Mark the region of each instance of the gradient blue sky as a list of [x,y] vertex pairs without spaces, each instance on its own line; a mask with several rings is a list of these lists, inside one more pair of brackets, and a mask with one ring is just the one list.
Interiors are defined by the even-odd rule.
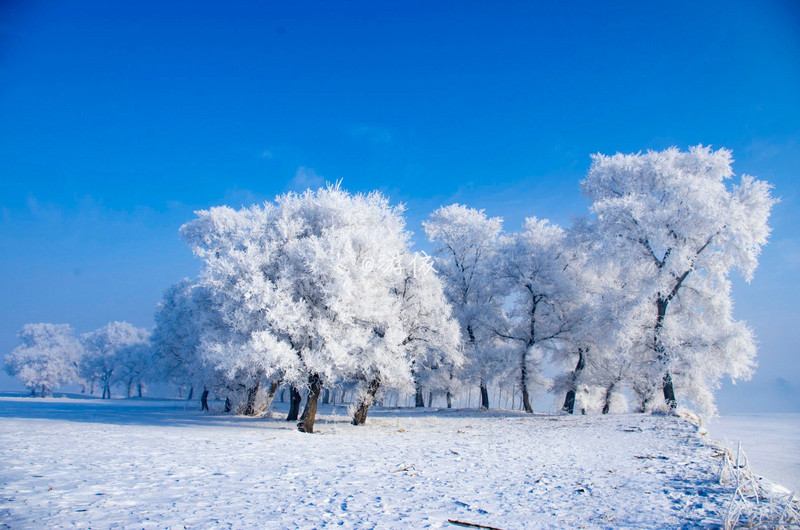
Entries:
[[[507,229],[515,229],[526,216],[546,217],[563,224],[587,211],[577,185],[590,165],[590,153],[632,152],[701,143],[733,149],[736,174],[750,173],[772,182],[782,200],[773,213],[774,234],[751,285],[735,281],[736,315],[752,324],[760,341],[760,370],[752,382],[722,388],[720,410],[800,410],[800,300],[797,178],[800,167],[800,3],[793,0],[749,2],[374,2],[50,2],[6,0],[0,8],[0,354],[14,349],[16,330],[29,321],[69,322],[81,333],[116,319],[151,327],[153,311],[165,287],[199,268],[176,231],[197,209],[219,204],[238,206],[271,198],[278,193],[339,179],[352,191],[379,189],[408,207],[410,228],[420,234],[419,222],[435,207],[457,201],[506,217]],[[2,374],[0,388],[14,384]]]

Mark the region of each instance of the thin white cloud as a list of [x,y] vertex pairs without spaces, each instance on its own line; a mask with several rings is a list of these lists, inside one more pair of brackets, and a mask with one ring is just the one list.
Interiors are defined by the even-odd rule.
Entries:
[[770,160],[775,158],[782,154],[796,149],[797,145],[797,141],[793,138],[783,139],[772,137],[753,140],[745,149],[748,155],[759,160]]
[[293,191],[304,191],[308,189],[315,189],[321,187],[325,184],[325,179],[313,170],[313,169],[300,166],[294,176],[287,185],[287,188]]
[[254,204],[259,204],[271,199],[271,197],[249,189],[234,187],[235,188],[225,190],[225,192],[221,203],[235,208],[239,208],[248,207]]

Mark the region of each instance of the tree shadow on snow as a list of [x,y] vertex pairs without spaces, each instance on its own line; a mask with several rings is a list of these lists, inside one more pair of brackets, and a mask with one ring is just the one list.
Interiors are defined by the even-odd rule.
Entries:
[[[57,394],[50,398],[31,397],[25,392],[1,392],[0,397],[0,418],[16,418],[121,425],[193,426],[248,427],[261,427],[268,423],[272,428],[281,427],[294,430],[294,422],[284,422],[288,408],[288,403],[275,402],[269,413],[260,417],[250,417],[222,413],[223,403],[212,402],[212,413],[201,412],[198,400],[151,398],[130,398],[105,400],[92,396],[78,394],[72,395]],[[371,407],[368,418],[385,419],[420,418],[434,416],[438,418],[498,418],[545,418],[554,416],[545,414],[527,414],[521,411],[507,410],[450,409],[403,407]],[[317,424],[342,425],[349,424],[348,404],[334,405],[319,405]]]

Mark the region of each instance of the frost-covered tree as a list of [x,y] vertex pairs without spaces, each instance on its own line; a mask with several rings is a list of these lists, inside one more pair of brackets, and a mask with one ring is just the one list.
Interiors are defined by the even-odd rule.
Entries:
[[[204,262],[200,284],[208,293],[208,301],[218,318],[202,329],[199,347],[204,361],[224,375],[233,391],[242,390],[245,395],[242,413],[254,414],[257,408],[255,402],[264,381],[271,379],[270,396],[284,379],[292,386],[293,404],[299,407],[299,389],[306,375],[299,354],[299,346],[303,338],[297,330],[304,316],[302,303],[293,299],[294,286],[284,271],[287,244],[293,241],[295,220],[289,216],[282,218],[277,204],[269,203],[239,210],[223,207],[198,212],[198,218],[182,227],[182,234],[194,251]],[[287,419],[296,419],[297,410],[294,406]]]
[[138,397],[142,397],[146,384],[153,376],[153,362],[152,348],[149,340],[144,342],[138,342],[120,349],[119,354],[119,361],[118,380],[126,387],[126,394],[128,398],[132,397],[135,387]]
[[534,382],[544,383],[540,368],[548,351],[554,347],[554,341],[563,337],[570,328],[570,306],[574,304],[577,296],[574,283],[567,271],[569,263],[566,245],[566,234],[560,227],[534,217],[526,219],[522,231],[501,238],[498,255],[498,277],[504,281],[508,290],[509,299],[503,327],[496,333],[508,341],[516,358],[523,409],[529,413],[534,412],[530,403],[530,385]]
[[320,190],[280,196],[275,202],[236,211],[225,207],[198,212],[198,218],[182,228],[183,235],[204,263],[201,282],[210,292],[221,316],[221,326],[203,333],[201,341],[206,360],[229,375],[247,373],[256,380],[266,377],[309,389],[307,402],[298,429],[312,433],[321,386],[356,379],[368,383],[378,379],[381,386],[400,387],[412,380],[412,358],[402,343],[409,337],[401,319],[402,299],[395,293],[403,267],[397,266],[408,252],[409,239],[400,207],[393,207],[379,193],[352,195],[333,185]]
[[152,334],[153,368],[159,380],[171,383],[182,389],[204,388],[204,391],[219,384],[219,376],[201,355],[200,344],[203,329],[215,325],[215,320],[219,320],[212,304],[208,291],[196,283],[188,279],[184,279],[166,290],[155,312],[155,327]]
[[204,263],[199,284],[207,294],[208,315],[216,315],[201,330],[198,347],[203,361],[225,376],[234,394],[245,393],[241,412],[250,415],[256,413],[256,399],[265,380],[272,379],[272,388],[285,378],[293,385],[299,385],[304,375],[299,358],[292,345],[292,326],[299,320],[298,307],[293,300],[290,282],[279,281],[280,259],[288,239],[281,236],[277,221],[278,213],[275,204],[269,204],[236,210],[228,207],[220,207],[198,212],[198,218],[182,227],[181,232],[195,253]]
[[[586,219],[578,219],[568,231],[564,247],[566,266],[564,271],[573,285],[572,292],[573,298],[567,308],[568,328],[555,352],[555,360],[566,368],[566,372],[555,378],[550,391],[565,394],[562,410],[573,414],[580,388],[600,387],[609,398],[622,389],[621,383],[628,380],[634,368],[630,345],[624,342],[622,330],[630,332],[631,326],[621,324],[621,318],[635,314],[630,309],[623,277],[620,273],[618,260],[604,252],[603,248]],[[585,390],[579,393],[584,396],[598,394],[593,391],[588,394]]]
[[480,388],[482,408],[489,408],[488,380],[494,371],[495,336],[493,332],[494,320],[499,314],[499,297],[492,267],[497,243],[502,227],[502,218],[487,218],[483,210],[476,210],[457,203],[437,209],[423,225],[429,240],[435,244],[435,267],[444,281],[446,295],[453,307],[453,312],[460,324],[465,343],[465,353],[468,363],[468,369],[478,382]]
[[17,334],[21,344],[5,357],[5,366],[8,374],[17,377],[34,395],[38,390],[43,398],[51,393],[55,387],[76,381],[78,377],[77,367],[83,354],[82,344],[74,335],[73,329],[66,324],[35,323],[37,324],[26,324]]
[[[394,388],[403,391],[413,389],[418,396],[420,382],[424,379],[430,388],[438,387],[435,375],[444,371],[448,373],[462,364],[463,360],[460,350],[461,338],[458,322],[453,318],[450,305],[446,299],[441,281],[424,255],[400,249],[391,270],[395,283],[389,290],[392,312],[386,319],[388,326],[380,331],[381,346],[393,349],[384,359],[394,359],[395,363],[387,363],[378,358],[357,375],[365,382],[358,389],[352,423],[359,425],[365,422],[368,409],[380,387]],[[438,380],[446,382],[440,390],[445,392],[452,391],[452,383],[449,376]]]
[[730,151],[697,146],[684,153],[674,148],[663,151],[632,155],[595,155],[587,177],[582,182],[582,190],[591,202],[594,229],[606,252],[620,260],[619,267],[625,274],[625,289],[632,293],[634,317],[620,319],[628,324],[632,347],[647,359],[649,368],[637,384],[644,394],[660,386],[667,408],[674,409],[677,403],[675,390],[704,410],[713,410],[713,390],[722,376],[728,374],[733,379],[748,377],[754,364],[755,350],[752,334],[745,324],[733,319],[729,274],[735,267],[748,282],[756,269],[759,254],[770,232],[767,222],[774,200],[770,184],[745,175],[737,186],[726,185],[732,175]]
[[149,339],[149,332],[142,328],[137,328],[126,322],[111,322],[95,331],[84,334],[80,337],[86,351],[82,361],[82,371],[89,377],[97,379],[103,386],[103,399],[111,398],[111,387],[119,381],[124,369],[123,364],[129,348],[147,347]]

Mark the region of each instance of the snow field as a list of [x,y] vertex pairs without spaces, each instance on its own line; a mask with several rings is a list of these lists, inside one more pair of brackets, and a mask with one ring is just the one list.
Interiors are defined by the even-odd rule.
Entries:
[[316,435],[303,434],[281,419],[260,419],[200,414],[179,401],[0,398],[0,522],[12,528],[55,526],[163,528],[204,527],[316,528],[342,525],[349,528],[451,527],[450,519],[503,528],[562,527],[646,527],[719,525],[730,487],[718,484],[719,452],[704,441],[693,424],[672,417],[635,415],[583,416],[533,416],[511,411],[380,409],[372,411],[365,427],[348,425],[342,408],[321,407]]

